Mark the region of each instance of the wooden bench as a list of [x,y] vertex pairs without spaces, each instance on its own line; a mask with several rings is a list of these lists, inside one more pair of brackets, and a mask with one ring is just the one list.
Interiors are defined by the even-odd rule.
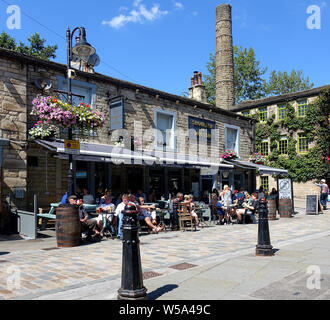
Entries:
[[40,228],[40,232],[41,231],[45,230],[49,221],[56,220],[56,208],[61,204],[59,203],[53,203],[52,202],[50,211],[47,213],[41,213],[37,214],[37,217],[42,219],[42,224]]
[[179,203],[178,206],[178,214],[180,222],[180,227],[181,231],[189,230],[190,229],[192,231],[196,230],[196,226],[194,222],[194,218],[193,217],[189,211],[188,206],[191,204],[187,203]]
[[[55,221],[56,219],[56,208],[58,208],[59,207],[61,203],[53,203],[52,202],[50,211],[47,213],[41,213],[37,214],[37,217],[42,219],[42,224],[40,228],[40,232],[41,231],[45,230],[49,221]],[[83,205],[87,213],[95,213],[98,206],[97,205],[93,205],[85,204]]]

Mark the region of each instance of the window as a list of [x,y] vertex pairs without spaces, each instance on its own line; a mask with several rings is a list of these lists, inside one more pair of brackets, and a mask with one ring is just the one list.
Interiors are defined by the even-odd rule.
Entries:
[[250,110],[246,111],[244,111],[243,110],[242,115],[247,117],[250,116]]
[[306,116],[307,112],[307,109],[308,105],[307,100],[301,100],[297,102],[297,114],[299,117],[303,117]]
[[[82,102],[90,105],[92,109],[96,109],[96,85],[91,84],[83,81],[72,80],[72,93],[74,94],[72,97],[72,105],[78,106]],[[68,90],[68,80],[61,76],[57,76],[58,84],[58,88],[60,91],[67,92]],[[59,93],[59,99],[67,102],[67,93]],[[97,132],[92,130],[86,135],[93,136],[97,136]],[[68,135],[67,134],[68,129],[61,130],[64,135]],[[74,129],[72,134],[78,134],[78,130]]]
[[267,107],[263,108],[260,108],[259,111],[260,115],[259,116],[259,120],[262,121],[266,121],[268,117]]
[[261,155],[268,156],[269,154],[269,145],[268,140],[263,140],[265,141],[262,141],[259,147],[259,151],[263,154]]
[[288,141],[286,137],[282,137],[279,142],[279,148],[278,148],[280,156],[281,155],[286,155],[288,152]]
[[[72,97],[72,101],[73,105],[79,105],[82,101],[86,104],[90,104],[92,108],[96,108],[96,85],[91,84],[86,82],[74,80],[72,80],[72,93],[80,96],[74,96]],[[58,90],[67,92],[68,90],[67,86],[68,86],[66,78],[59,76],[57,77],[58,81]],[[62,100],[66,101],[67,99],[67,94],[60,94],[59,98]]]
[[263,187],[264,191],[269,191],[269,177],[267,176],[261,176],[261,186]]
[[304,134],[298,134],[298,151],[299,153],[303,153],[308,152],[308,140]]
[[240,128],[235,126],[225,124],[225,149],[228,150],[232,150],[236,153],[239,158],[240,154]]
[[286,104],[281,104],[283,105],[278,105],[278,120],[281,120],[285,118],[286,114],[287,108]]
[[155,145],[156,149],[170,150],[174,150],[175,148],[176,118],[176,113],[174,112],[159,110],[155,110],[154,116],[155,124],[155,138]]

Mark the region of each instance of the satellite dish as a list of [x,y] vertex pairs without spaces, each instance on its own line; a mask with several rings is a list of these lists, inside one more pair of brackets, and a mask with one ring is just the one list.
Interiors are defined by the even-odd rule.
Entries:
[[51,89],[52,85],[52,81],[48,79],[45,79],[39,78],[34,81],[35,86],[44,91],[47,91]]
[[101,61],[100,62],[100,58],[96,53],[90,57],[88,61],[88,65],[95,67],[99,65]]

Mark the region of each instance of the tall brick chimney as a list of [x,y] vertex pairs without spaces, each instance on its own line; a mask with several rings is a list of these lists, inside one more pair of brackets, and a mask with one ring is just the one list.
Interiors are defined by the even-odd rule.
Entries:
[[196,71],[195,70],[194,75],[191,79],[191,86],[189,89],[189,98],[192,99],[202,102],[206,103],[207,101],[206,91],[205,87],[202,83],[202,76],[201,72]]
[[230,110],[235,103],[234,88],[234,68],[233,47],[231,6],[227,4],[221,4],[216,9],[216,106],[223,109]]

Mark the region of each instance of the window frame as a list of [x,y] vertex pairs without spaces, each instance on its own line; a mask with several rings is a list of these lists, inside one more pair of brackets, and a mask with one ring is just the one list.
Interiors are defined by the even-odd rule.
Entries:
[[227,129],[233,129],[237,130],[237,134],[236,145],[237,150],[233,150],[240,159],[240,127],[232,125],[226,124],[224,124],[224,128],[225,146],[225,150],[231,149],[229,147],[228,149],[227,138],[228,134],[227,133]]
[[[297,116],[300,117],[306,117],[307,113],[308,103],[308,99],[299,99],[301,100],[297,100]],[[304,109],[304,114],[302,115],[299,114],[299,111],[300,107],[304,107],[305,111]],[[302,104],[302,102],[307,102],[304,104]]]
[[[262,141],[261,142],[259,148],[260,153],[265,156],[268,156],[269,154],[269,142],[268,140],[264,140]],[[266,144],[267,142],[267,153],[264,153],[263,150],[263,144]]]
[[[266,121],[268,118],[268,107],[260,107],[262,108],[258,108],[259,114],[259,121],[262,122],[266,122]],[[266,115],[265,119],[264,116],[264,115]],[[264,111],[261,111],[262,110]]]
[[[277,106],[277,118],[278,120],[282,120],[286,117],[287,109],[287,105],[285,104],[280,104],[278,105]],[[280,113],[283,113],[284,110],[284,115]],[[281,114],[281,118],[280,116]]]
[[[269,192],[269,176],[260,176],[260,186],[262,186],[264,190],[265,191]],[[264,183],[266,179],[266,182],[267,180],[266,184]]]
[[[284,136],[280,138],[278,142],[278,147],[279,155],[288,155],[288,138],[285,136]],[[280,143],[284,141],[286,141],[286,153],[282,153],[281,151],[281,147]]]
[[[91,105],[91,109],[96,109],[96,97],[97,85],[82,81],[76,80],[71,80],[72,82],[72,91],[74,94],[74,87],[82,88],[88,90],[90,94],[90,102],[85,102]],[[68,79],[62,76],[56,76],[58,81],[58,89],[62,91],[66,91],[67,92],[68,83]]]
[[[304,133],[298,133],[297,141],[298,143],[297,142],[298,152],[300,154],[305,154],[309,152],[309,144],[308,139]],[[301,139],[307,140],[306,141],[307,150],[302,151],[300,150],[301,144]]]
[[177,127],[177,114],[175,111],[165,110],[159,108],[155,108],[154,111],[154,130],[154,146],[155,150],[162,151],[164,151],[164,147],[162,147],[158,146],[157,141],[158,137],[157,134],[157,130],[160,130],[157,128],[158,122],[158,114],[161,114],[173,117],[172,124],[172,135],[171,146],[166,146],[165,150],[168,151],[172,151],[176,152],[177,150],[177,139],[176,135]]

